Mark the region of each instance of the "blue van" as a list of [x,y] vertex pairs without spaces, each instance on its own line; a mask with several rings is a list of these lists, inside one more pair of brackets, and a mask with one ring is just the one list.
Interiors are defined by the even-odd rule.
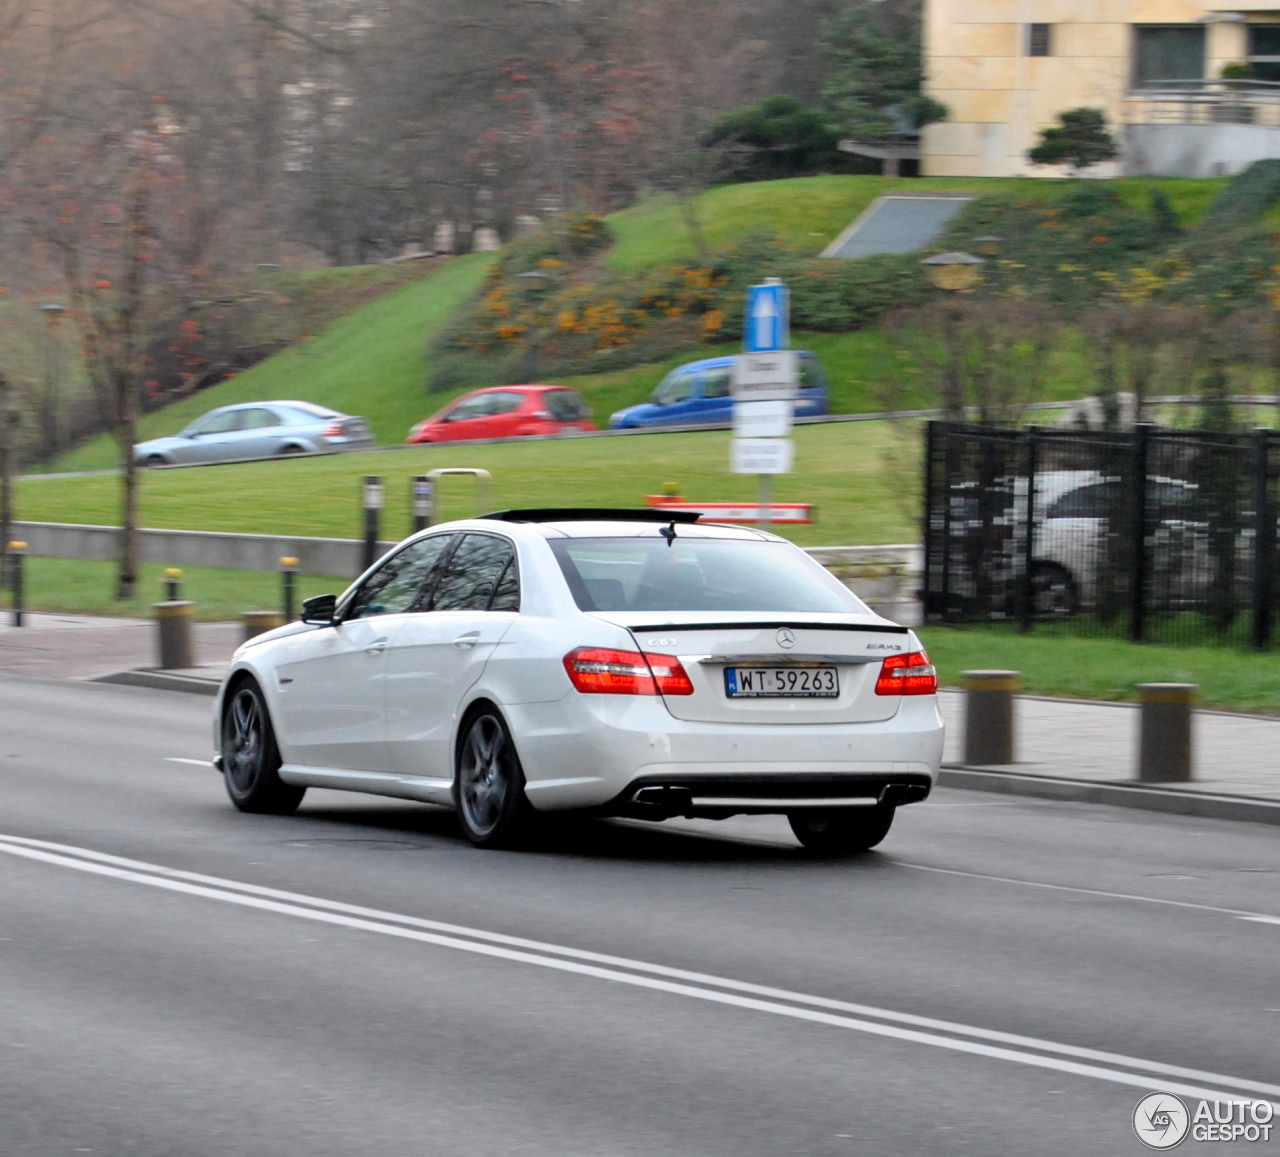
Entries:
[[[670,372],[655,389],[649,401],[615,412],[608,421],[611,428],[625,429],[704,424],[730,424],[732,419],[731,375],[735,357],[722,356],[688,363]],[[800,384],[794,412],[796,418],[827,414],[828,402],[827,380],[819,359],[811,352],[799,350]]]

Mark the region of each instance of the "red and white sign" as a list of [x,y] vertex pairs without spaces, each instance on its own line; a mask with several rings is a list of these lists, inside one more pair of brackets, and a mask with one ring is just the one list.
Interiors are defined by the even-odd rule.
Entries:
[[[646,505],[672,511],[698,511],[704,514],[704,521],[710,522],[755,524],[761,521],[761,505],[749,503],[694,503],[681,500],[669,500],[664,496],[651,495],[646,497]],[[813,505],[801,503],[773,503],[764,507],[765,521],[775,524],[807,524],[813,521]]]

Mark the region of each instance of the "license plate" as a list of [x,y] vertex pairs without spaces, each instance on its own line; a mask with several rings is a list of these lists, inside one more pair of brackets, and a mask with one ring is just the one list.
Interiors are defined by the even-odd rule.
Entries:
[[838,675],[836,666],[787,666],[783,667],[729,667],[725,669],[726,695],[731,698],[833,698],[839,695]]

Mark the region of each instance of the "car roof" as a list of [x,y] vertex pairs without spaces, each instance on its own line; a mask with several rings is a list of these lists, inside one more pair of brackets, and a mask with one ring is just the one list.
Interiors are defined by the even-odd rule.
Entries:
[[[658,538],[667,525],[659,521],[643,522],[602,519],[597,521],[576,520],[557,522],[509,522],[480,517],[438,524],[418,533],[425,534],[446,531],[484,531],[504,534],[521,541],[532,541],[537,539],[582,538]],[[777,535],[750,527],[710,523],[676,524],[677,537],[747,541],[787,541]]]
[[269,407],[292,408],[320,416],[340,415],[341,411],[313,403],[289,400],[262,400],[256,401],[232,404],[216,408],[208,413],[215,413],[239,410],[240,409]]
[[480,388],[460,396],[458,400],[492,392],[526,392],[531,393],[557,391],[575,392],[570,387],[548,384],[512,384],[506,385]]
[[[723,355],[681,364],[671,371],[716,369],[731,367],[736,361],[738,355]],[[803,350],[795,351],[799,356],[811,358],[815,356],[811,351]]]

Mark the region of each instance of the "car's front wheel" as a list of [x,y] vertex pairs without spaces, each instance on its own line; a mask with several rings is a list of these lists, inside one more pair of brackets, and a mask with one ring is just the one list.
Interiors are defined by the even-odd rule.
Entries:
[[146,458],[144,464],[148,468],[157,468],[167,466],[169,462],[162,456],[154,453]]
[[878,805],[871,807],[823,810],[807,810],[792,812],[787,816],[794,835],[807,850],[828,854],[854,854],[866,851],[880,843],[890,830],[896,809],[891,805]]
[[524,776],[508,728],[495,708],[485,707],[473,714],[465,725],[458,751],[454,790],[455,806],[463,832],[475,846],[484,848],[508,846],[517,840],[528,826],[531,810],[524,793]]
[[234,807],[245,812],[284,815],[294,813],[307,789],[283,783],[278,774],[281,761],[270,718],[260,688],[252,680],[244,680],[231,693],[223,709],[221,733],[221,750],[225,785]]

